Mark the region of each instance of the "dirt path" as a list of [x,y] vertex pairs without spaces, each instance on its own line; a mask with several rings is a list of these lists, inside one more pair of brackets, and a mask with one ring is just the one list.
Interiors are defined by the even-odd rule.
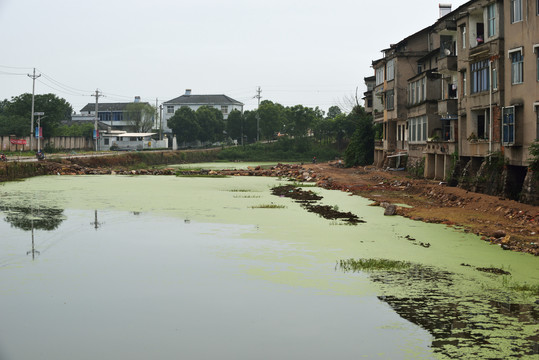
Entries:
[[339,168],[336,163],[321,163],[304,165],[315,173],[319,186],[351,192],[368,198],[378,203],[387,202],[395,204],[405,204],[413,207],[397,207],[397,214],[416,220],[431,222],[463,227],[465,232],[472,232],[493,243],[498,244],[504,249],[524,252],[539,255],[539,207],[487,195],[470,192],[457,187],[450,187],[440,181],[413,179],[404,172],[390,171],[383,171],[370,166],[358,168]]

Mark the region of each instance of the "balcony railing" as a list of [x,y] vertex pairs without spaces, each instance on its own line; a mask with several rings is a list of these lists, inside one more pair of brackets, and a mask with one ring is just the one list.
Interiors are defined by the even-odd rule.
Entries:
[[438,63],[438,71],[442,73],[452,71],[457,71],[457,56],[452,55],[439,58]]

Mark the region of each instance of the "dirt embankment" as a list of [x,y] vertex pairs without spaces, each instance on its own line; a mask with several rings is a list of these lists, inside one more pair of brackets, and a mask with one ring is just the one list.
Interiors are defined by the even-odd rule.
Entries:
[[350,168],[339,168],[336,163],[324,163],[304,165],[316,174],[318,186],[350,192],[371,199],[377,204],[385,202],[396,204],[405,204],[412,207],[397,207],[397,214],[416,220],[435,223],[442,223],[450,226],[461,227],[463,231],[476,233],[483,239],[506,249],[539,255],[539,207],[520,203],[515,201],[467,191],[456,187],[450,187],[439,181],[412,178],[404,172],[384,171],[372,167]]

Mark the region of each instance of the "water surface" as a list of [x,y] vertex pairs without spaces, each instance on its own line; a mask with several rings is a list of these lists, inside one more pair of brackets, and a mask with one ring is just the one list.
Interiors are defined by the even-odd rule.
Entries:
[[[0,270],[2,314],[0,320],[0,359],[7,359],[186,358],[194,359],[347,358],[406,359],[454,358],[464,357],[503,358],[526,355],[532,358],[537,341],[537,308],[529,296],[507,290],[499,276],[480,272],[475,268],[493,266],[511,271],[504,282],[539,283],[537,257],[504,251],[467,234],[439,225],[416,222],[397,217],[384,217],[382,208],[369,207],[367,200],[340,192],[314,189],[323,196],[321,203],[355,213],[367,222],[352,227],[307,212],[293,200],[270,195],[270,188],[284,183],[272,178],[179,178],[171,176],[48,176],[0,186]],[[350,273],[337,268],[336,261],[351,258],[375,258],[406,259],[418,266],[401,273]]]

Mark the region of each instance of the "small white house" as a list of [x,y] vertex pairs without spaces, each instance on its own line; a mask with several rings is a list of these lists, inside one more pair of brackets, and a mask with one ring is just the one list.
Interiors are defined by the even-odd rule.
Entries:
[[108,132],[101,132],[99,135],[99,139],[98,146],[99,150],[124,150],[139,150],[163,148],[168,148],[168,139],[160,140],[156,140],[151,137],[157,134],[155,133],[130,133],[123,131],[116,131],[115,130]]

